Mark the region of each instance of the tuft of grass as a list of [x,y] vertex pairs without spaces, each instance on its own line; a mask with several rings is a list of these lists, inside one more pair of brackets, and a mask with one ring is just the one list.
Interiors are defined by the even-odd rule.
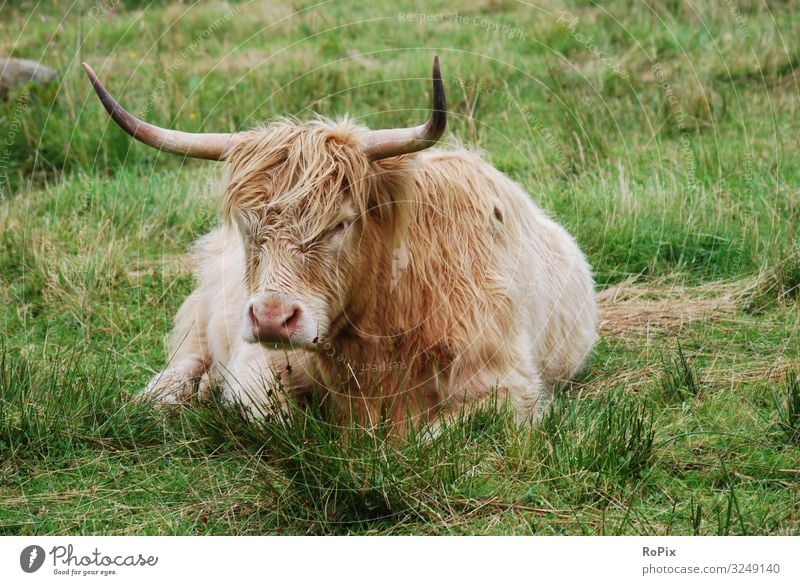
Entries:
[[661,400],[666,403],[676,402],[683,402],[697,397],[700,391],[700,385],[698,381],[698,375],[679,343],[677,353],[668,360],[662,358],[663,370],[658,394]]
[[758,314],[776,305],[787,305],[800,299],[800,241],[791,248],[782,254],[771,268],[762,271],[757,280],[756,284],[747,296],[744,308],[749,312]]
[[342,428],[332,423],[319,405],[301,406],[281,389],[276,389],[265,411],[276,413],[255,421],[248,420],[241,409],[227,408],[216,402],[183,413],[199,436],[209,437],[214,448],[225,446],[251,453],[270,466],[271,472],[262,485],[265,496],[276,502],[282,522],[302,522],[315,532],[338,533],[384,525],[434,521],[457,510],[464,512],[476,504],[469,495],[480,491],[487,478],[476,472],[499,445],[508,444],[512,435],[525,432],[514,424],[512,411],[492,401],[454,420],[440,422],[434,433],[430,426],[412,430],[404,437],[395,436],[385,424],[372,429],[353,426]]
[[572,399],[563,397],[557,398],[552,407],[543,417],[540,428],[543,437],[540,454],[543,465],[549,475],[569,489],[575,489],[578,498],[596,496],[616,482],[630,482],[638,479],[655,460],[655,416],[653,410],[620,393],[612,393],[593,409],[593,414],[588,417],[582,412],[586,405]]
[[71,453],[87,445],[101,446],[110,449],[133,449],[163,442],[166,431],[158,414],[145,405],[133,403],[115,390],[123,384],[112,361],[105,360],[87,365],[79,352],[56,348],[51,355],[53,361],[48,365],[37,364],[18,350],[2,348],[0,352],[0,458],[31,457],[45,459]]

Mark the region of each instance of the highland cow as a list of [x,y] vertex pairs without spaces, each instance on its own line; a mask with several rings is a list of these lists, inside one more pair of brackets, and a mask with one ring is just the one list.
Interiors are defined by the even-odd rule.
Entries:
[[[534,204],[523,188],[466,148],[433,149],[446,127],[446,103],[437,58],[433,61],[432,115],[423,126],[372,131],[348,119],[302,123],[284,118],[259,129],[229,134],[191,134],[152,126],[130,115],[110,96],[89,66],[84,65],[104,106],[122,129],[149,146],[179,155],[224,161],[227,172],[219,226],[196,244],[198,286],[179,309],[169,343],[170,364],[148,384],[143,395],[163,403],[177,403],[218,390],[224,400],[238,404],[255,416],[265,416],[286,405],[285,400],[316,401],[336,420],[371,426],[385,423],[402,426],[463,412],[495,396],[509,404],[520,421],[536,421],[545,406],[557,381],[571,379],[582,366],[596,339],[597,317],[591,270],[573,238]],[[276,402],[274,388],[286,390]]]

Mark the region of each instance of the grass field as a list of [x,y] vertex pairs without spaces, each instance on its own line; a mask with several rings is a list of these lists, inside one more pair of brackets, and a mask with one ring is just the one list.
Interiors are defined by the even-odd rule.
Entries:
[[[0,2],[0,54],[39,60],[61,73],[58,83],[3,91],[0,103],[0,534],[800,534],[800,132],[799,117],[800,15],[794,3],[747,0],[590,2],[469,0],[457,3],[333,2],[151,3],[125,0]],[[476,145],[576,236],[595,270],[602,307],[601,338],[584,378],[560,392],[539,427],[517,428],[502,405],[473,414],[428,442],[413,436],[403,443],[387,443],[378,435],[352,432],[347,440],[312,412],[294,412],[286,424],[255,426],[214,404],[163,412],[130,400],[165,360],[162,341],[173,315],[194,284],[186,254],[193,240],[215,225],[220,167],[159,154],[133,141],[108,120],[79,65],[87,60],[128,109],[157,124],[192,131],[226,131],[251,127],[276,116],[349,115],[374,128],[419,123],[427,105],[431,55],[441,58],[451,115],[444,143]]]

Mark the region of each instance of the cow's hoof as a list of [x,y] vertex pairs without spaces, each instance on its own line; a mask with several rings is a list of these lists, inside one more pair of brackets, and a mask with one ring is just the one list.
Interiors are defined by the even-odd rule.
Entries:
[[155,375],[144,390],[137,394],[136,399],[140,401],[146,401],[161,404],[182,404],[188,402],[191,397],[195,394],[196,380],[182,372],[170,371],[168,370]]
[[199,381],[196,394],[196,398],[201,401],[209,401],[214,393],[214,383],[208,373],[207,371]]
[[232,386],[229,384],[225,384],[222,389],[221,396],[222,403],[229,407],[237,410],[248,420],[252,422],[268,420],[278,415],[286,414],[286,406],[282,400],[278,400],[265,396],[261,392],[248,390],[238,385]]

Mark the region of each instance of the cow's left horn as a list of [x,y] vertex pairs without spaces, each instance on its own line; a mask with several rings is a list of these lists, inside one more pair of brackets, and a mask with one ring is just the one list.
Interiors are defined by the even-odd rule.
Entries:
[[368,157],[372,161],[414,152],[431,147],[437,142],[444,132],[447,121],[447,112],[444,87],[440,71],[438,56],[435,56],[433,62],[432,84],[433,88],[433,107],[430,118],[425,124],[410,128],[390,129],[370,131],[367,135],[362,145],[362,150]]
[[237,142],[237,134],[205,133],[190,133],[162,128],[142,121],[122,108],[118,103],[107,91],[97,77],[94,71],[87,63],[82,63],[101,102],[110,115],[119,126],[129,134],[145,144],[163,151],[186,156],[211,160],[222,160],[230,147]]

